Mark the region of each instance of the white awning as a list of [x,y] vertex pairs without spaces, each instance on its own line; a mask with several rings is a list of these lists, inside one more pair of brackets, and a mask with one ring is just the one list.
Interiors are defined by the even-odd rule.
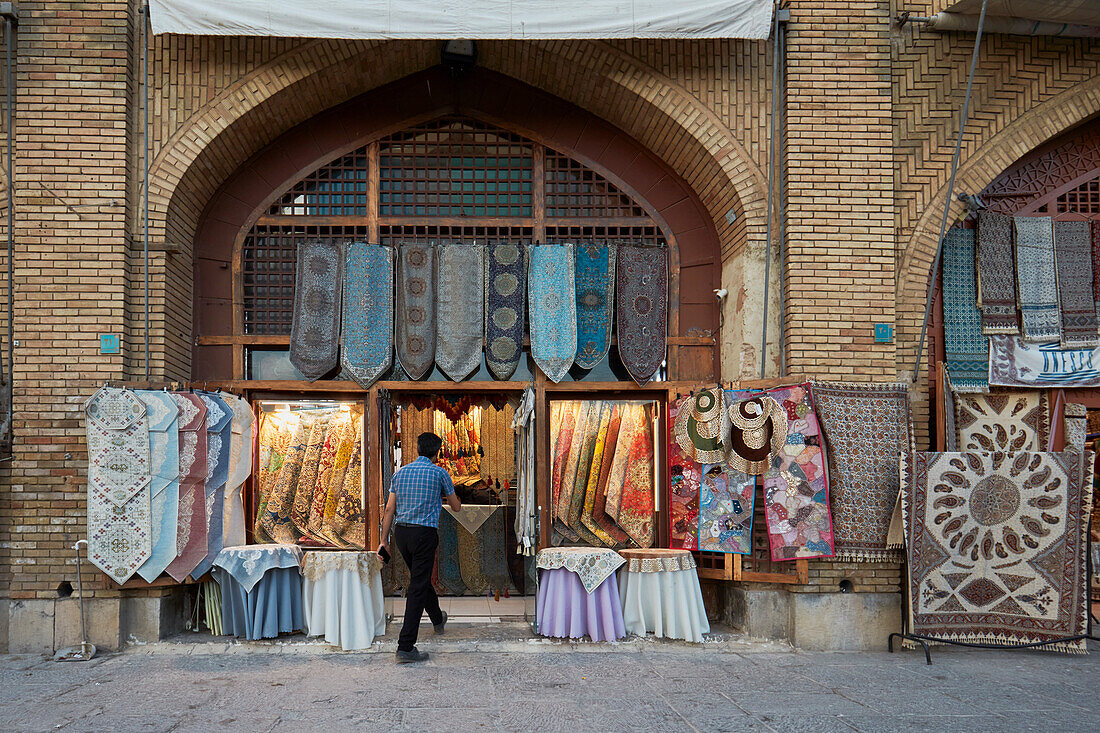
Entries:
[[[1100,3],[1096,0],[988,0],[984,32],[995,33],[1040,36],[1095,37],[1100,35]],[[959,0],[942,12],[932,17],[928,23],[929,28],[939,31],[976,31],[983,0]]]
[[149,0],[152,33],[235,36],[269,36],[356,39],[592,39],[635,38],[727,38],[766,39],[770,34],[773,0],[315,0],[295,3],[284,0]]

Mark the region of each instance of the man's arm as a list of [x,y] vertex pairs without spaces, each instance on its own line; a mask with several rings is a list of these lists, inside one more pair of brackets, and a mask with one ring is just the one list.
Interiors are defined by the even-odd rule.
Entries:
[[461,511],[461,503],[455,491],[454,486],[449,474],[443,470],[443,483],[442,494],[445,501],[452,511],[457,512]]
[[379,549],[385,548],[389,553],[389,539],[393,521],[396,510],[396,493],[390,492],[384,510],[381,532],[380,538],[381,538]]

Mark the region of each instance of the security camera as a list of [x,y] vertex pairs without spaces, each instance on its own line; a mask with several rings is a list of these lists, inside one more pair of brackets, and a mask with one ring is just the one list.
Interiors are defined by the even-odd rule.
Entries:
[[724,288],[719,289],[714,289],[714,293],[716,298],[720,301],[724,301],[728,295],[728,290]]

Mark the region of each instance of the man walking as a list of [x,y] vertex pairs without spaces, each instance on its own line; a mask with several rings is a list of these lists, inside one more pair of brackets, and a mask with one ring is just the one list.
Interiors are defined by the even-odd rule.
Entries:
[[389,538],[392,525],[395,543],[408,567],[410,576],[403,626],[400,633],[396,655],[397,664],[426,661],[429,655],[415,648],[422,613],[426,610],[437,634],[443,634],[447,615],[440,608],[437,595],[431,584],[431,576],[439,540],[437,528],[443,499],[453,511],[460,511],[461,505],[449,474],[434,463],[442,444],[441,437],[426,431],[417,437],[418,459],[399,469],[393,476],[383,517],[380,550],[389,553]]

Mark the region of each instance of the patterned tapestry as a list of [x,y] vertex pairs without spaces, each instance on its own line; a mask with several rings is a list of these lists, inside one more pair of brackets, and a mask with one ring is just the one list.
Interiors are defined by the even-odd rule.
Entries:
[[575,249],[575,273],[577,320],[577,348],[575,363],[578,367],[588,370],[596,366],[607,355],[611,340],[612,318],[612,306],[614,302],[616,250],[613,246],[589,243],[577,245]]
[[[1086,633],[1088,588],[1086,576],[1087,508],[1091,504],[1093,454],[1026,452],[1012,454],[967,452],[957,453],[910,453],[903,461],[903,504],[908,555],[909,629],[913,633],[938,639],[1009,646],[1049,641]],[[1056,643],[1042,649],[1085,654],[1084,640]]]
[[572,365],[577,349],[577,321],[573,246],[569,245],[539,245],[529,249],[530,262],[528,286],[531,353],[534,361],[547,377],[555,383],[562,381]]
[[699,550],[747,555],[751,553],[752,523],[755,494],[755,476],[743,473],[731,468],[724,463],[702,465],[699,506]]
[[436,352],[435,289],[436,278],[434,249],[430,244],[410,242],[398,245],[396,285],[396,318],[395,341],[397,358],[405,372],[414,380],[422,379],[431,372]]
[[298,245],[290,351],[290,361],[307,380],[314,381],[337,368],[340,337],[341,306],[340,302],[343,279],[343,248],[335,241],[308,240]]
[[442,245],[437,252],[437,274],[436,307],[437,329],[435,361],[440,370],[453,381],[462,381],[479,369],[484,351],[485,303],[485,247],[477,244]]
[[1019,333],[1019,324],[1017,308],[1015,265],[1013,245],[1013,225],[1011,217],[990,211],[982,211],[978,216],[977,245],[983,334],[1006,333]]
[[1049,411],[1046,391],[1000,391],[982,395],[953,395],[956,436],[955,446],[961,451],[994,451],[1005,452],[1045,450],[1049,435]]
[[207,553],[207,530],[205,518],[205,481],[208,471],[206,429],[206,417],[207,409],[205,404],[195,393],[171,393],[179,411],[179,501],[175,559],[171,561],[165,571],[178,582],[183,582]]
[[618,349],[623,365],[634,380],[642,387],[651,380],[665,360],[667,344],[668,276],[668,254],[665,248],[621,245],[618,250],[616,273],[616,310]]
[[527,251],[525,247],[511,243],[488,245],[487,266],[485,348],[487,366],[496,379],[505,380],[510,379],[523,355],[523,348],[527,294]]
[[728,415],[731,424],[729,443],[730,450],[728,460],[730,466],[736,470],[752,475],[762,475],[772,464],[773,459],[786,443],[788,431],[788,411],[769,395],[751,396],[746,392],[728,391],[727,395]]
[[[670,502],[669,511],[670,533],[670,548],[694,550],[698,550],[699,507],[701,479],[701,465],[692,459],[684,450],[673,436],[668,442],[668,447],[670,479]],[[692,397],[677,399],[669,408],[669,422],[674,425],[680,420],[680,414],[691,410]]]
[[[626,532],[634,546],[644,548],[652,546],[654,539],[654,459],[655,451],[653,418],[643,404],[627,403],[624,407],[623,425],[620,438],[616,446],[616,455],[628,449],[624,478],[620,494],[620,505],[615,519],[618,525]],[[617,463],[613,458],[612,468]]]
[[603,495],[602,509],[606,511],[606,494],[611,465],[618,440],[618,433],[621,427],[621,411],[617,405],[606,401],[601,411],[601,419],[590,469],[581,518],[582,524],[606,546],[611,547],[627,546],[628,536],[613,521],[609,521],[605,511],[600,511],[598,518],[596,512],[601,503],[597,498]]
[[1100,387],[1100,348],[1080,350],[1062,350],[1058,342],[1039,344],[1029,343],[1017,336],[1005,335],[990,336],[990,351],[989,380],[991,385],[1044,389],[1056,387]]
[[1060,334],[1061,346],[1065,349],[1091,348],[1100,345],[1095,301],[1093,295],[1092,260],[1090,237],[1090,221],[1056,221],[1054,225],[1054,240],[1055,264],[1060,312]]
[[84,403],[88,460],[87,510],[88,514],[88,559],[118,583],[122,583],[129,579],[152,553],[150,488],[151,470],[148,422],[146,406],[132,391],[104,386]]
[[245,544],[246,540],[243,493],[244,483],[252,473],[253,461],[253,439],[255,418],[248,402],[239,396],[219,390],[219,395],[232,411],[229,463],[229,469],[227,477],[223,519],[223,544],[227,547],[239,546]]
[[897,548],[888,547],[887,536],[899,491],[898,459],[901,453],[912,449],[912,424],[908,392],[906,384],[838,383],[813,382],[811,386],[812,396],[827,447],[829,490],[833,522],[834,544],[837,560],[894,561],[901,557]]
[[366,390],[391,367],[392,361],[394,333],[394,267],[392,250],[384,246],[360,243],[349,243],[346,247],[343,294],[340,361],[342,369]]
[[179,446],[179,408],[171,395],[165,391],[136,390],[136,394],[146,406],[149,429],[150,462],[152,475],[150,485],[152,551],[150,557],[138,570],[138,574],[148,582],[155,580],[176,557],[176,537],[178,517],[180,465]]
[[806,558],[832,557],[834,553],[833,531],[825,453],[810,386],[804,384],[770,391],[768,395],[786,414],[785,444],[772,457],[771,464],[763,477],[763,489],[772,561]]
[[988,339],[982,334],[982,317],[976,305],[977,293],[975,261],[974,230],[953,228],[945,234],[943,260],[943,298],[946,358],[947,368],[957,391],[963,393],[988,392],[988,372],[989,354]]
[[217,393],[198,391],[198,395],[207,407],[206,421],[208,474],[204,487],[207,533],[207,553],[193,570],[193,577],[200,577],[209,571],[217,555],[225,545],[223,532],[225,492],[229,473],[229,460],[231,449],[232,423],[233,411]]
[[1088,431],[1088,413],[1086,405],[1078,403],[1065,403],[1063,417],[1063,427],[1065,443],[1067,448],[1074,448],[1078,450],[1084,450]]
[[1093,298],[1095,303],[1098,321],[1100,321],[1100,219],[1096,219],[1091,222],[1090,229],[1090,244],[1092,259],[1092,286]]
[[1024,341],[1041,343],[1060,340],[1059,302],[1056,283],[1053,230],[1051,217],[1015,217],[1017,277],[1019,303],[1022,321],[1021,330]]
[[462,579],[459,567],[458,538],[459,526],[453,515],[444,510],[440,515],[438,532],[439,536],[438,557],[438,581],[444,592],[457,596],[465,594],[467,588]]
[[717,463],[725,460],[730,438],[729,431],[729,421],[725,409],[725,395],[721,387],[702,390],[685,400],[682,409],[678,410],[676,418],[673,422],[674,439],[686,456],[698,463]]

